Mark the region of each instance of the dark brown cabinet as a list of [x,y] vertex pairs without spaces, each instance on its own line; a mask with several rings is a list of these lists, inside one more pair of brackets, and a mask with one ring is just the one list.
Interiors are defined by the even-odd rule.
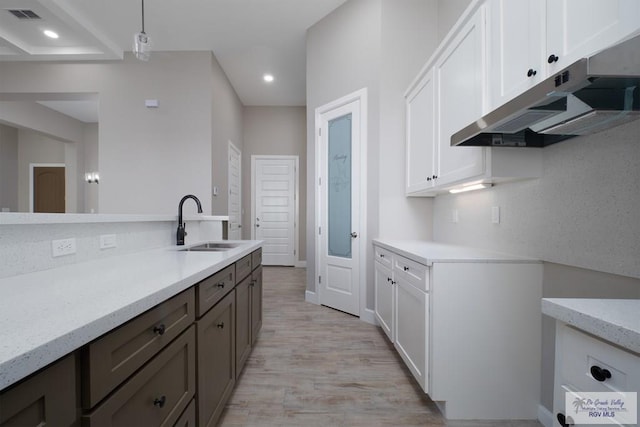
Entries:
[[252,324],[251,320],[252,308],[252,279],[249,275],[240,283],[235,287],[236,321],[236,379],[240,376],[242,370],[252,350]]
[[263,293],[262,270],[262,265],[257,265],[252,273],[250,288],[251,292],[251,342],[253,346],[256,342],[263,323]]
[[227,400],[232,392],[235,382],[235,293],[231,292],[224,297],[220,302],[196,322],[197,328],[198,352],[198,375],[197,398],[198,425],[202,427],[210,427],[215,426]]
[[58,361],[5,391],[0,392],[0,427],[64,427],[71,426],[76,420],[76,376],[75,355],[72,354]]
[[157,306],[89,344],[83,350],[82,376],[83,384],[83,409],[90,409],[106,396],[117,386],[130,376],[157,353],[190,326],[195,321],[195,308],[194,289],[191,288]]
[[163,350],[138,372],[91,412],[82,417],[82,425],[86,427],[147,426],[156,426],[169,427],[175,424],[194,396],[196,388],[196,342],[195,325],[191,327]]

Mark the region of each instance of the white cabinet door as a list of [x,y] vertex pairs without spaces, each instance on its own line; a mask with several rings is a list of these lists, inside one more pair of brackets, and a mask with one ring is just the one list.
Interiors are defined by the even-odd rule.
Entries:
[[407,187],[405,191],[409,194],[432,187],[434,182],[433,177],[437,175],[435,168],[437,155],[436,132],[435,89],[433,68],[431,68],[422,78],[406,97],[406,127],[407,131],[406,149]]
[[545,77],[546,67],[546,55],[544,15],[545,0],[490,0],[488,15],[489,49],[490,60],[488,65],[490,90],[489,110],[495,109],[540,81]]
[[395,346],[400,355],[422,388],[426,391],[428,380],[428,353],[427,349],[428,341],[429,308],[428,294],[411,285],[407,280],[401,277],[396,277],[397,286],[396,291],[396,337]]
[[569,65],[576,60],[589,55],[617,42],[634,31],[640,28],[640,1],[636,0],[547,0],[547,57],[556,56],[558,61],[552,62],[548,65],[550,74],[560,70]]
[[394,321],[395,308],[395,294],[394,290],[395,286],[392,275],[392,271],[376,260],[374,264],[375,307],[375,316],[383,330],[393,344],[395,340]]
[[435,68],[436,72],[435,79],[437,87],[436,100],[438,120],[439,165],[436,183],[439,186],[461,181],[483,173],[485,165],[485,153],[483,147],[450,147],[450,136],[482,116],[486,89],[485,80],[486,53],[485,32],[485,9],[481,6],[470,19],[460,30],[436,62]]

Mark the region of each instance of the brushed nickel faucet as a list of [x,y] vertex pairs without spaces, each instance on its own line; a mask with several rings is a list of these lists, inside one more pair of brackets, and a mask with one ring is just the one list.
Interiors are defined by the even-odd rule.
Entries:
[[184,245],[186,233],[185,226],[183,222],[183,205],[186,200],[190,198],[194,200],[197,205],[198,213],[203,213],[200,200],[195,196],[190,194],[185,196],[180,200],[178,210],[178,217],[177,240],[177,245]]

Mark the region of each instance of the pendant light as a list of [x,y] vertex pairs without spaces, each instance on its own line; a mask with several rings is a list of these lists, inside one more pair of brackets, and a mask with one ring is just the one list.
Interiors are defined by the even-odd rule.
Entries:
[[140,60],[144,61],[148,61],[150,57],[151,51],[151,38],[145,33],[144,24],[144,0],[141,0],[142,10],[142,28],[141,32],[135,34],[134,37],[133,51],[136,57]]

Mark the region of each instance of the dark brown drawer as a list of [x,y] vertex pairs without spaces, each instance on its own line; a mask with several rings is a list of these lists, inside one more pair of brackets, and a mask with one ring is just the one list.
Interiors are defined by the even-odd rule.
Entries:
[[252,261],[252,270],[255,270],[258,266],[262,264],[262,249],[260,248],[251,253]]
[[202,316],[228,293],[235,287],[235,266],[231,265],[202,281],[196,285],[197,316],[198,318]]
[[252,259],[252,255],[250,254],[238,260],[235,264],[236,280],[236,284],[239,283],[247,277],[248,277],[252,270],[251,265]]
[[70,355],[42,370],[16,385],[0,393],[0,427],[44,427],[71,426],[76,420],[76,376],[75,355]]
[[195,326],[192,326],[162,351],[112,395],[102,403],[92,412],[82,417],[83,427],[121,427],[138,426],[153,427],[157,426],[170,427],[175,424],[194,397],[196,380],[195,375],[195,358],[196,354],[195,337]]
[[175,423],[174,427],[196,427],[196,408],[195,397],[189,404],[187,408],[180,417],[178,421]]
[[148,311],[91,343],[84,348],[82,363],[82,406],[86,409],[92,408],[122,382],[131,375],[195,321],[195,304],[194,289],[191,288]]

